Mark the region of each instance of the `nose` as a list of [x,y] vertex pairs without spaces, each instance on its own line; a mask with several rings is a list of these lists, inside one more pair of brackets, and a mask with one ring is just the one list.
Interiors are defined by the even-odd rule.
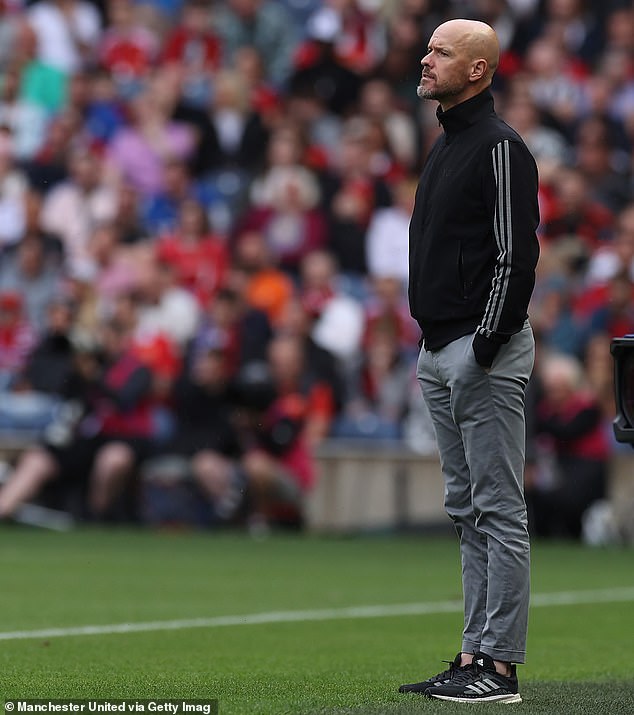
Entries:
[[423,68],[428,67],[431,65],[431,58],[432,54],[433,53],[429,52],[422,58],[420,63]]

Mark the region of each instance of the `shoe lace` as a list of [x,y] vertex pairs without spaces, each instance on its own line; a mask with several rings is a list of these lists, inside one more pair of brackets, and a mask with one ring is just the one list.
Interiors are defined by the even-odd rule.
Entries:
[[454,666],[452,680],[452,685],[456,685],[467,684],[471,682],[480,675],[479,674],[476,666],[472,664],[470,664],[459,667]]
[[453,678],[455,673],[461,670],[461,666],[457,665],[455,661],[450,661],[444,660],[441,662],[449,664],[449,668],[448,668],[429,679],[431,682],[435,682],[448,679]]

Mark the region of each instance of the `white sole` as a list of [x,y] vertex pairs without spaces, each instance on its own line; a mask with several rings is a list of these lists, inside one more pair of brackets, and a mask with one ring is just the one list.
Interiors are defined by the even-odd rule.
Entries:
[[435,694],[427,690],[428,694],[433,698],[443,700],[464,703],[472,703],[493,702],[506,704],[515,703],[521,703],[522,699],[519,693],[514,694],[494,695],[483,697],[470,697],[448,696]]

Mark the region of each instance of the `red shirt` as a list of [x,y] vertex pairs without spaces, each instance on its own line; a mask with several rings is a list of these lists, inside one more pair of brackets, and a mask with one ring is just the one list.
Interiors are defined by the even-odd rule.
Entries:
[[[606,460],[609,456],[609,448],[598,405],[590,396],[579,393],[571,396],[565,403],[555,409],[546,401],[541,404],[538,412],[541,424],[541,431],[552,436],[557,454],[564,456],[572,456],[594,460]],[[574,421],[585,411],[592,412],[596,411],[596,422],[584,429],[573,429]]]
[[177,235],[162,238],[157,247],[157,257],[162,261],[168,262],[174,269],[178,283],[183,287],[192,291],[203,305],[207,304],[217,291],[224,281],[229,265],[229,255],[225,243],[214,235],[210,235],[195,241],[187,241]]
[[216,69],[220,66],[221,49],[219,39],[209,32],[193,32],[183,27],[175,29],[173,33],[167,39],[163,57],[166,62],[172,61],[179,62],[189,67],[195,66],[201,69]]

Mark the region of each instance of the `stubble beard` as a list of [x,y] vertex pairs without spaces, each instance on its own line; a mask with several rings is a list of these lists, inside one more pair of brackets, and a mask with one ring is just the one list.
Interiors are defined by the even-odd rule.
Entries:
[[462,92],[463,88],[462,86],[447,84],[440,86],[436,85],[435,87],[427,89],[421,82],[417,87],[417,95],[420,99],[441,101],[446,98],[457,96]]

